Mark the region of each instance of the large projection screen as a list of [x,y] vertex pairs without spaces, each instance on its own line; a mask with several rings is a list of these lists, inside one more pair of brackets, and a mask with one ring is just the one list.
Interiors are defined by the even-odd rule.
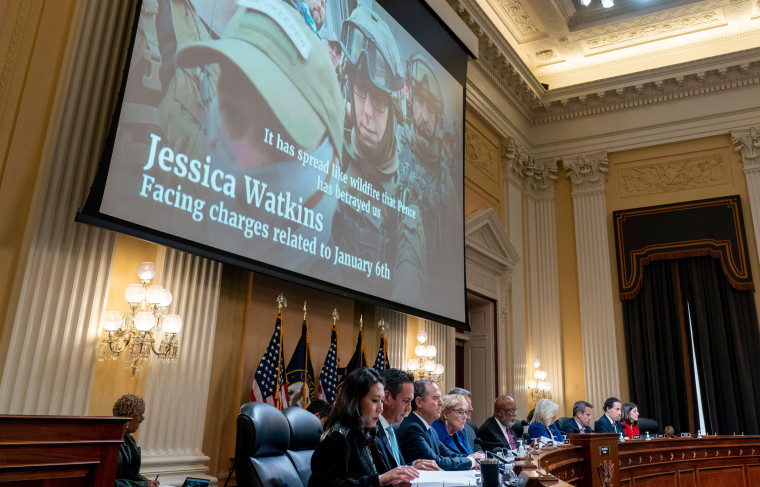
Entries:
[[[463,135],[464,83],[467,55],[426,6],[417,0],[383,2],[342,0],[143,0],[115,122],[93,188],[77,220],[96,224],[276,276],[456,326],[466,326],[463,217]],[[411,34],[387,11],[391,10]]]

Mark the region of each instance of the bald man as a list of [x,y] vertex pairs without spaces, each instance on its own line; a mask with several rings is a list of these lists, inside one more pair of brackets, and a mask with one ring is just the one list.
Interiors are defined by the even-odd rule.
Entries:
[[492,450],[496,448],[502,448],[506,447],[512,449],[517,449],[517,440],[522,438],[522,423],[516,419],[518,411],[515,400],[511,397],[506,395],[502,395],[497,397],[494,403],[494,411],[493,416],[489,417],[478,430],[478,436],[485,450]]

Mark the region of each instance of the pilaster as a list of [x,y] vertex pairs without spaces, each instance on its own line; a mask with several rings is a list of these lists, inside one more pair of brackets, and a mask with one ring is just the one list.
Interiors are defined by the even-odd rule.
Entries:
[[171,364],[152,359],[149,368],[145,399],[150,408],[150,412],[142,428],[140,440],[142,448],[142,472],[150,478],[159,472],[168,484],[180,485],[187,476],[208,478],[215,482],[215,478],[207,476],[209,457],[202,452],[202,448],[207,400],[209,396],[210,376],[220,289],[222,264],[174,249],[166,249],[162,273],[162,283],[175,296],[169,311],[179,314],[183,319],[178,360]]
[[[70,20],[71,29],[58,76],[59,82],[52,101],[40,159],[16,163],[38,163],[37,179],[23,237],[24,254],[19,260],[13,287],[12,305],[4,318],[2,368],[0,380],[0,413],[30,415],[87,415],[94,372],[100,319],[105,301],[115,241],[115,233],[74,222],[74,217],[87,192],[99,158],[108,118],[104,110],[116,95],[107,89],[123,60],[122,42],[126,37],[127,16],[134,12],[129,1],[117,4],[90,0],[77,5]],[[60,3],[32,4],[32,8],[41,8],[40,24],[17,24],[23,29],[33,29],[23,35],[38,36],[37,29],[47,29]],[[41,61],[31,53],[30,74]],[[31,97],[24,86],[23,97]],[[22,11],[31,6],[25,1]],[[47,48],[41,39],[40,50]]]
[[527,197],[525,204],[526,251],[528,272],[527,276],[529,327],[531,358],[529,362],[536,358],[540,359],[542,367],[548,374],[547,379],[552,385],[552,398],[564,411],[564,378],[562,352],[562,335],[559,300],[557,242],[554,191],[554,182],[557,178],[557,161],[553,159],[536,160],[531,156],[523,159],[520,166],[524,178]]
[[[741,153],[743,166],[747,183],[750,208],[752,218],[755,240],[756,242],[760,242],[760,132],[760,126],[755,126],[745,130],[731,130],[732,141],[736,147],[736,151]],[[760,255],[760,246],[757,246],[757,250]]]
[[518,408],[524,411],[528,411],[527,386],[527,334],[525,292],[524,236],[523,231],[523,176],[520,169],[521,161],[525,156],[523,149],[512,140],[504,141],[503,148],[504,201],[505,207],[503,213],[506,219],[506,233],[519,259],[514,265],[512,272],[511,292],[510,299],[503,301],[509,305],[500,311],[504,325],[503,329],[510,332],[501,334],[499,350],[506,351],[499,356],[500,363],[504,362],[504,370],[508,372],[509,381],[499,381],[503,384],[499,394],[508,394],[514,398]]
[[613,303],[614,299],[609,255],[605,192],[605,175],[608,170],[606,153],[595,153],[563,158],[563,166],[572,183],[578,274],[578,280],[584,364],[587,400],[598,408],[607,397],[620,394],[615,320]]

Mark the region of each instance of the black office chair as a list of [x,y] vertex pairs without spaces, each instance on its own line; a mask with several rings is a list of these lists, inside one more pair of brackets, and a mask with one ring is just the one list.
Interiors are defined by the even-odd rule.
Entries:
[[573,419],[569,417],[561,417],[555,421],[556,425],[559,430],[564,433],[565,422],[569,421]]
[[243,487],[276,487],[301,485],[301,479],[293,464],[286,454],[290,441],[290,431],[288,422],[282,412],[267,403],[253,402],[242,405],[237,420],[237,432],[235,456],[235,463],[237,474],[237,485]]
[[301,479],[304,487],[306,487],[311,474],[311,458],[314,451],[319,444],[320,438],[323,432],[323,428],[319,419],[311,413],[298,406],[293,406],[284,410],[283,413],[289,424],[290,432],[290,445],[286,453],[292,462]]
[[655,420],[643,417],[639,417],[638,422],[639,430],[642,437],[646,434],[647,430],[649,432],[651,437],[655,437],[659,432],[659,428],[658,424]]

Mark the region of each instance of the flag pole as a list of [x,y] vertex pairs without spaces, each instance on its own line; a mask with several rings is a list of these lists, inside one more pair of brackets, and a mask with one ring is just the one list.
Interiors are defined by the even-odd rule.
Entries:
[[310,352],[308,326],[306,301],[304,301],[303,310],[303,320],[305,324],[306,328],[306,343],[304,363],[304,379],[302,383],[302,396],[304,399],[302,403],[302,407],[306,410],[308,400],[307,393],[308,369],[307,364],[310,364],[309,350]]
[[280,391],[282,376],[281,378],[282,359],[283,350],[282,343],[283,345],[284,326],[282,314],[282,308],[287,306],[287,300],[281,292],[277,297],[278,313],[278,317],[280,321],[280,343],[278,357],[278,362],[276,375],[275,406],[279,409],[283,409],[279,406],[281,405]]

